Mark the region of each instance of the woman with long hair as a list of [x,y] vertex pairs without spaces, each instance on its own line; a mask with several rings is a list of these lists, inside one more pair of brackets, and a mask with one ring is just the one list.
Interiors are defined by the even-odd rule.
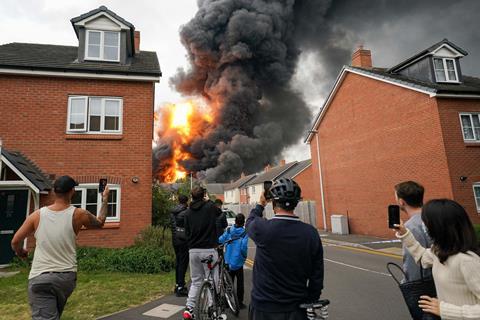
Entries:
[[424,248],[416,240],[409,230],[404,227],[403,223],[397,225],[398,229],[396,236],[400,238],[417,263],[421,261],[423,268],[432,268],[438,299],[423,295],[418,303],[422,310],[439,316],[443,319],[480,319],[480,254],[478,241],[472,224],[465,209],[455,201],[444,199],[432,200],[425,204],[422,210],[422,219],[432,240],[433,244],[431,248]]

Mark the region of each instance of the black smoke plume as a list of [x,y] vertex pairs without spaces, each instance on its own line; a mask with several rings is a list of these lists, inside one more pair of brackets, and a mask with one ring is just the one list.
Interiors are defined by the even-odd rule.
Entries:
[[[185,96],[202,96],[208,99],[220,99],[222,106],[219,116],[219,122],[207,136],[199,137],[183,148],[193,156],[183,164],[187,170],[204,174],[209,181],[228,181],[238,177],[241,172],[253,173],[278,160],[281,153],[304,137],[312,118],[311,112],[300,93],[292,87],[292,77],[296,72],[300,54],[312,54],[315,58],[309,67],[311,83],[305,83],[305,87],[315,88],[317,94],[324,96],[342,65],[349,63],[351,54],[356,45],[363,43],[373,51],[374,62],[379,61],[388,67],[446,37],[478,48],[479,39],[477,14],[480,8],[480,1],[412,0],[199,0],[197,13],[193,19],[181,28],[180,35],[192,66],[187,70],[179,70],[170,83]],[[171,150],[167,143],[154,149],[155,167]]]

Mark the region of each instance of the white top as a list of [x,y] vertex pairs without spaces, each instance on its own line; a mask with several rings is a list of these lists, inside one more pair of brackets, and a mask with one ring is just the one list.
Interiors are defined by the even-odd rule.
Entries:
[[401,236],[397,232],[397,237],[401,239],[406,247],[417,263],[421,261],[423,267],[428,268],[432,267],[432,272],[440,305],[440,315],[443,320],[448,319],[480,319],[480,257],[473,252],[459,253],[451,256],[442,264],[432,250],[422,247],[416,240],[410,231]]
[[73,228],[73,215],[76,207],[71,206],[63,211],[53,211],[46,207],[40,208],[40,218],[38,227],[35,233],[36,245],[32,266],[29,277],[31,279],[45,272],[77,272],[76,245],[76,235]]

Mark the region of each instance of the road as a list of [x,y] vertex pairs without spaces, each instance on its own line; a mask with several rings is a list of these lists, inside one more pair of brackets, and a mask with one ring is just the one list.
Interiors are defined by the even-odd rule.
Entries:
[[[378,319],[401,320],[409,319],[409,314],[397,285],[386,270],[386,263],[391,262],[401,263],[401,259],[393,255],[375,253],[367,250],[324,244],[325,272],[325,287],[322,297],[331,300],[329,311],[330,315],[329,319],[336,320],[367,320]],[[251,291],[250,272],[247,272],[246,283],[246,292]],[[249,247],[249,260],[254,258],[255,248],[253,244]]]

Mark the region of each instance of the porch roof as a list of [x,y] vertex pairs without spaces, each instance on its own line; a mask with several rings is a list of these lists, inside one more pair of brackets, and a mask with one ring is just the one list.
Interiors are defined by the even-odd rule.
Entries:
[[26,179],[37,188],[39,192],[43,192],[48,191],[52,189],[52,183],[45,173],[32,161],[27,157],[20,152],[16,151],[9,151],[4,148],[0,148],[2,158],[4,158],[9,162],[5,165],[9,166],[9,164],[19,171],[22,176],[20,176],[21,180]]

